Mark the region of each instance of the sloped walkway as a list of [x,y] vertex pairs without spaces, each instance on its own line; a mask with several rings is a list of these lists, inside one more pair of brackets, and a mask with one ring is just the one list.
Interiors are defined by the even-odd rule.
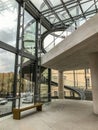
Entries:
[[24,117],[20,120],[13,120],[11,116],[0,121],[0,130],[98,130],[98,116],[94,115],[93,113],[92,106],[92,102],[90,101],[81,101],[67,100],[63,99],[65,100],[56,100],[51,103],[47,104],[43,106],[43,111],[41,112],[36,113],[31,111],[31,112],[28,116]]

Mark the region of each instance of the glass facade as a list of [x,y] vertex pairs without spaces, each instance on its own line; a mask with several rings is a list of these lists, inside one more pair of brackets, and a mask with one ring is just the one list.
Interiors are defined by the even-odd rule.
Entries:
[[72,23],[74,22],[81,17],[85,17],[85,19],[89,12],[92,11],[92,13],[95,9],[95,13],[94,11],[95,14],[97,7],[98,9],[98,1],[94,0],[89,0],[91,1],[86,0],[82,0],[78,1],[74,0],[73,1],[67,0],[55,0],[57,1],[50,0],[46,1],[48,0],[44,1],[44,0],[37,1],[39,0],[31,0],[31,1],[37,8],[47,19],[48,20],[53,24],[56,23],[56,25],[61,24],[65,24],[65,26],[68,20]]
[[12,0],[4,0],[6,1],[0,0],[0,41],[4,41],[3,42],[8,44],[14,47],[16,46],[16,38],[17,22],[18,10],[18,6],[17,2],[16,2]]
[[[36,23],[34,19],[32,21],[34,22],[29,24],[31,25],[27,24],[27,26],[25,27],[24,38],[24,51],[30,54],[35,55],[35,41],[36,27]],[[30,22],[31,22],[31,21],[30,20]]]
[[[3,116],[12,113],[12,107],[20,107],[28,105],[34,103],[34,90],[35,84],[33,80],[34,74],[33,76],[34,65],[31,65],[34,63],[35,57],[36,34],[36,21],[25,9],[24,14],[24,18],[22,14],[23,10],[22,6],[20,11],[19,6],[19,4],[15,1],[8,0],[6,1],[0,0],[0,19],[2,19],[0,23],[0,49],[0,97],[0,116]],[[20,40],[23,36],[23,42],[22,44]],[[22,24],[24,25],[23,30],[22,29]],[[24,29],[24,35],[23,32],[22,32]],[[20,20],[19,22],[19,18],[20,16]],[[24,24],[23,24],[23,20],[24,20]],[[21,51],[21,47],[23,47],[22,49]],[[20,26],[19,24],[20,21]]]
[[[20,75],[21,77],[20,72],[21,74],[20,69],[18,70],[17,75],[17,82],[18,80],[17,84],[16,93],[17,99],[16,104],[16,108],[32,104],[34,103],[34,82],[32,82],[32,75],[33,77],[32,70],[30,62],[31,64],[31,60],[27,58],[23,57],[23,61],[24,59],[22,66],[22,77],[21,79]],[[21,80],[21,85],[20,82],[20,78]]]
[[12,53],[2,49],[0,49],[0,116],[1,116],[5,114],[9,114],[8,113],[12,112],[12,99],[11,99],[13,96],[13,84],[14,74],[15,54]]
[[[12,108],[17,107],[21,107],[36,103],[35,97],[39,97],[39,101],[45,102],[49,101],[50,90],[49,89],[49,71],[45,67],[42,71],[41,62],[41,54],[46,52],[42,50],[48,51],[60,42],[67,36],[71,34],[77,27],[81,25],[87,20],[94,15],[95,15],[98,9],[98,1],[94,0],[82,0],[78,1],[74,0],[73,1],[69,0],[55,0],[57,1],[49,0],[30,0],[31,2],[24,1],[26,2],[25,6],[20,0],[0,0],[0,116],[7,114],[12,112]],[[57,78],[54,74],[53,80],[57,83]],[[59,94],[56,92],[58,89],[57,86],[54,95],[56,96]],[[89,80],[87,77],[87,85],[89,85]],[[41,39],[42,41],[44,43],[41,43]]]
[[42,72],[41,77],[41,79],[42,81],[40,89],[41,101],[44,102],[48,102],[48,94],[49,96],[48,89],[48,69],[46,69]]

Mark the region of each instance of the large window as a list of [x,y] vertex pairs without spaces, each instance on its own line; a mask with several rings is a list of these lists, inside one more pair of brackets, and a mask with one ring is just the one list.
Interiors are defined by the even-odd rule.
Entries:
[[40,97],[42,102],[48,102],[48,94],[49,96],[48,89],[48,83],[47,85],[48,77],[48,69],[44,69],[44,70],[41,75],[41,78],[42,82],[40,86]]
[[[33,66],[31,64],[32,61],[30,59],[23,57],[23,59],[22,68],[19,67],[18,69],[17,76],[17,81],[16,85],[17,83],[16,94],[17,99],[16,102],[16,107],[19,107],[17,108],[28,105],[33,104],[34,98],[34,83],[32,81],[32,76],[33,76],[32,72]],[[20,56],[19,58],[21,58]]]
[[12,100],[11,100],[13,93],[13,85],[14,71],[14,67],[15,55],[12,53],[2,49],[0,49],[0,116],[5,115],[3,114],[10,113],[12,110]]
[[18,4],[13,0],[0,0],[0,41],[2,41],[10,45],[15,47],[16,45],[16,38],[17,22],[17,15],[18,17],[17,10],[17,6]]
[[[35,55],[35,41],[36,27],[36,23],[34,19],[32,17],[32,21],[31,19],[25,26],[24,33],[24,51],[33,55]],[[27,16],[28,16],[28,15],[27,14]],[[30,16],[29,15],[29,17],[30,17]]]

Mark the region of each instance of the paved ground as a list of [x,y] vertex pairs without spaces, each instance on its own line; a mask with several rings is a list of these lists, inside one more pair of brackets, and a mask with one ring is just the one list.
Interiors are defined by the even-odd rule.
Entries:
[[44,105],[43,110],[42,112],[37,112],[37,113],[30,111],[29,112],[30,114],[27,116],[25,116],[28,112],[26,112],[21,115],[23,116],[21,120],[14,120],[13,121],[12,116],[5,117],[1,119],[0,120],[0,130],[98,130],[98,116],[94,115],[93,113],[92,106],[92,102],[90,101],[82,101],[64,100],[56,100],[49,104]]

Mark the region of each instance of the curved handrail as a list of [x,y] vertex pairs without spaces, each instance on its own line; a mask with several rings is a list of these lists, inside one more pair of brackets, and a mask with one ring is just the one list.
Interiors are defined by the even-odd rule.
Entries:
[[[84,90],[81,89],[77,87],[73,87],[65,85],[64,84],[64,88],[70,90],[71,90],[77,93],[81,98],[81,100],[85,100],[86,97],[85,94]],[[58,85],[59,84],[53,81],[51,81],[51,85],[53,85],[57,87]]]

